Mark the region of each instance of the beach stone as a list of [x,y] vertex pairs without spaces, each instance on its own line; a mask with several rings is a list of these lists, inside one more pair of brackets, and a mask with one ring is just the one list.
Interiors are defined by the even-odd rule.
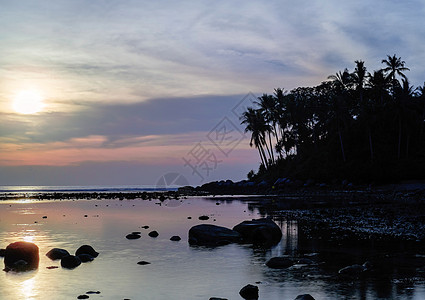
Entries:
[[159,236],[159,233],[156,231],[152,231],[148,233],[149,236],[155,238]]
[[66,256],[61,259],[61,266],[64,268],[69,269],[73,269],[77,267],[81,264],[81,261],[79,257],[78,256],[68,255],[70,256]]
[[338,274],[345,276],[358,276],[367,271],[370,269],[370,263],[368,262],[366,262],[362,265],[356,264],[349,266],[343,268],[338,271]]
[[102,292],[98,291],[87,291],[86,294],[99,294]]
[[180,241],[181,239],[181,237],[179,236],[173,236],[169,239],[172,241]]
[[94,259],[94,257],[88,254],[79,254],[78,257],[81,261],[82,263],[89,262],[93,261]]
[[194,245],[216,246],[228,244],[234,242],[239,242],[241,237],[239,233],[231,229],[224,227],[214,225],[210,224],[202,224],[191,227],[189,231],[189,244]]
[[4,261],[6,271],[12,270],[19,271],[24,271],[28,270],[37,269],[39,264],[39,250],[38,246],[33,243],[20,241],[8,245],[5,250]]
[[149,226],[145,225],[146,226],[142,226],[143,229],[149,229]]
[[204,215],[202,216],[201,216],[197,219],[202,220],[208,220],[209,218],[209,216]]
[[294,299],[297,300],[316,300],[309,294],[301,294],[303,295],[299,295]]
[[59,248],[54,248],[52,249],[46,253],[46,256],[52,260],[57,260],[62,258],[65,256],[71,255],[70,254],[67,250]]
[[76,298],[79,299],[87,299],[90,297],[87,295],[80,295]]
[[152,263],[145,261],[144,261],[140,261],[136,264],[143,265],[147,265]]
[[259,297],[259,291],[258,287],[250,284],[248,284],[241,289],[239,293],[241,297],[247,300],[257,300]]
[[278,269],[284,269],[292,266],[294,263],[293,261],[287,258],[283,257],[273,257],[266,262],[266,264],[269,268]]
[[139,234],[132,233],[125,236],[127,237],[125,238],[130,239],[137,239],[141,238],[141,235]]
[[77,256],[81,254],[88,254],[95,258],[99,255],[99,253],[95,251],[93,247],[89,245],[84,245],[80,247],[76,250],[76,251],[75,255]]
[[282,233],[280,227],[272,220],[268,218],[263,218],[259,219],[254,219],[250,221],[244,221],[237,225],[232,229],[240,233],[244,241],[248,243],[252,243],[256,245],[261,245],[270,246],[279,243],[282,237]]

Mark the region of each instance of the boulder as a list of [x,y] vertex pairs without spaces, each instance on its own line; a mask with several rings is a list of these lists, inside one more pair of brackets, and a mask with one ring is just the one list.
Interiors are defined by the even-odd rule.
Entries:
[[248,284],[241,289],[239,293],[241,297],[247,300],[257,300],[259,297],[259,291],[258,287],[250,284]]
[[93,261],[94,259],[94,257],[88,254],[79,254],[78,257],[81,261],[82,263],[89,262]]
[[95,251],[93,247],[89,245],[84,245],[80,247],[79,247],[76,252],[75,255],[77,256],[81,254],[88,254],[95,258],[99,255],[99,253]]
[[181,239],[181,237],[179,236],[173,236],[169,239],[172,241],[180,241]]
[[194,245],[214,246],[225,245],[234,242],[239,242],[241,238],[239,233],[231,229],[224,227],[214,225],[210,224],[201,224],[192,227],[189,231],[189,244]]
[[159,236],[159,233],[156,231],[152,231],[148,233],[149,236],[155,238]]
[[269,268],[278,269],[284,269],[292,266],[294,263],[292,260],[284,257],[273,257],[266,262],[266,264]]
[[90,296],[86,295],[82,294],[84,295],[80,295],[76,298],[79,299],[88,299],[89,297]]
[[33,243],[20,241],[8,245],[5,250],[4,257],[5,270],[7,271],[11,270],[18,271],[24,271],[28,270],[37,269],[39,264],[39,250],[38,246]]
[[299,295],[294,299],[297,300],[316,300],[309,294],[301,294],[303,295]]
[[5,255],[5,249],[0,249],[0,257],[4,257]]
[[139,234],[131,233],[125,236],[127,237],[125,238],[130,239],[137,239],[141,238],[141,235]]
[[46,253],[46,256],[52,260],[57,260],[62,258],[65,256],[71,255],[70,254],[67,250],[58,248],[54,248],[52,249]]
[[338,271],[339,274],[343,276],[358,276],[365,272],[370,270],[371,266],[370,262],[366,262],[362,265],[356,264],[349,266],[343,268]]
[[68,255],[70,256],[66,256],[61,259],[61,265],[63,268],[72,269],[76,268],[77,267],[81,264],[81,261],[79,257],[78,256]]
[[198,219],[201,220],[208,220],[209,218],[209,216],[203,215],[201,216],[199,216]]
[[252,243],[256,245],[271,246],[279,243],[282,237],[282,232],[278,225],[272,220],[268,218],[262,218],[260,219],[254,219],[250,221],[244,221],[233,228],[233,230],[239,232],[242,237],[244,242],[248,243]]

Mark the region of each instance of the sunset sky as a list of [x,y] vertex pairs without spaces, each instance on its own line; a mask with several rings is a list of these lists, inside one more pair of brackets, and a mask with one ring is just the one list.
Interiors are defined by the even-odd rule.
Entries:
[[[96,0],[14,1],[0,0],[0,185],[154,185],[161,176],[169,172],[179,172],[195,185],[218,179],[244,180],[249,170],[258,168],[259,159],[255,149],[249,147],[249,137],[245,135],[236,114],[256,97],[280,87],[290,90],[295,87],[318,85],[330,75],[346,68],[353,70],[355,60],[362,59],[370,72],[382,67],[381,62],[387,54],[400,56],[411,70],[406,74],[414,86],[422,85],[425,78],[425,1],[314,1],[120,1]],[[36,112],[25,113],[16,105],[23,93],[29,93],[42,102]]]

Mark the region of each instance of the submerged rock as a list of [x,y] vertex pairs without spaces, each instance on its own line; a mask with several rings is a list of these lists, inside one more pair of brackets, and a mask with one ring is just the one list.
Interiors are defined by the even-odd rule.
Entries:
[[180,241],[181,239],[181,237],[179,236],[173,236],[169,239],[172,241]]
[[292,260],[285,257],[273,257],[266,262],[266,264],[269,268],[278,269],[284,269],[292,266],[294,263]]
[[88,254],[79,254],[78,257],[81,261],[82,263],[94,261],[92,260],[96,259],[92,256]]
[[149,236],[155,238],[159,236],[159,233],[156,231],[152,231],[148,233]]
[[239,233],[231,229],[224,227],[208,224],[201,224],[192,227],[189,231],[189,244],[194,245],[215,246],[228,244],[234,242],[239,242],[241,238]]
[[141,238],[141,235],[139,234],[131,233],[125,236],[127,237],[125,238],[130,239],[137,239]]
[[79,247],[76,252],[75,255],[77,256],[81,254],[88,254],[95,258],[99,255],[99,253],[95,251],[93,247],[89,245],[84,245],[80,247]]
[[140,261],[136,264],[141,265],[147,265],[152,263],[145,261],[144,261]]
[[338,274],[345,276],[358,276],[370,270],[371,266],[369,262],[366,262],[362,265],[356,264],[349,266],[343,268],[338,271]]
[[65,256],[71,255],[70,254],[67,250],[58,248],[54,248],[52,249],[46,253],[46,256],[52,260],[57,260],[62,258]]
[[69,269],[73,269],[77,267],[81,264],[81,261],[79,257],[78,256],[68,255],[70,256],[66,256],[61,259],[61,266],[64,268]]
[[248,284],[241,289],[239,293],[241,297],[247,300],[257,300],[259,297],[259,291],[258,287],[250,284]]
[[203,215],[198,218],[200,220],[208,220],[209,218],[209,216]]
[[38,246],[33,243],[28,242],[20,241],[8,245],[5,250],[4,257],[5,271],[13,270],[16,271],[25,271],[35,269],[37,269],[39,264],[39,250]]
[[260,245],[269,246],[279,243],[282,237],[282,232],[278,225],[272,220],[268,218],[263,218],[259,219],[254,219],[250,221],[243,221],[232,229],[240,233],[242,237],[244,242],[248,243],[252,243],[256,245]]

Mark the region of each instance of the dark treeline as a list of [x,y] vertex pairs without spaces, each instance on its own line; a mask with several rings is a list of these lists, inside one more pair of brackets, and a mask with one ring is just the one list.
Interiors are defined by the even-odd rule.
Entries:
[[425,176],[425,86],[414,88],[405,74],[409,69],[401,59],[395,55],[382,60],[383,69],[368,72],[363,60],[355,61],[354,72],[346,69],[328,77],[326,81],[315,87],[299,87],[288,92],[280,88],[275,89],[273,95],[265,94],[258,98],[255,107],[247,108],[241,118],[241,123],[251,135],[251,146],[255,146],[258,150],[261,162],[257,175],[252,170],[248,175],[248,179],[274,179],[278,177],[286,177],[327,181],[338,179],[346,179],[358,182],[387,182],[405,179],[419,179]]

